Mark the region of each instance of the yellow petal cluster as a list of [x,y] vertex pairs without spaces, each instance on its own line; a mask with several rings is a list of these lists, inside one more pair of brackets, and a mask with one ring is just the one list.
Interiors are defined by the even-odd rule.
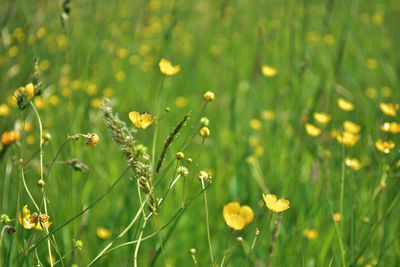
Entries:
[[399,105],[398,104],[388,103],[380,103],[379,108],[380,106],[381,111],[386,115],[394,117],[397,115],[397,110],[399,109]]
[[340,109],[341,109],[345,111],[352,111],[354,109],[354,105],[350,102],[343,99],[344,98],[339,98],[337,103]]
[[224,206],[223,211],[223,217],[225,221],[229,227],[235,230],[241,230],[254,219],[254,213],[252,209],[248,206],[246,205],[242,206],[237,202],[231,202]]
[[391,133],[396,134],[396,133],[400,133],[400,124],[399,124],[395,122],[385,122],[380,128],[382,131]]
[[361,130],[361,126],[360,126],[353,122],[349,121],[344,121],[343,124],[343,126],[346,132],[350,132],[351,133],[356,134]]
[[272,77],[276,75],[277,73],[277,69],[271,66],[267,65],[263,65],[261,69],[263,75],[267,77]]
[[133,111],[129,113],[129,118],[134,125],[135,126],[138,128],[145,129],[150,125],[156,120],[156,117],[152,118],[152,117],[150,114],[146,113],[141,114],[135,111]]
[[343,143],[345,146],[349,147],[353,146],[357,143],[360,138],[360,136],[351,132],[346,131],[341,134],[340,133],[336,131],[334,135],[334,131],[331,132],[332,136],[336,136],[336,138],[339,143]]
[[356,171],[357,171],[362,168],[362,166],[358,159],[354,158],[352,158],[346,157],[345,161],[345,165],[351,168]]
[[176,74],[180,72],[180,70],[181,70],[179,65],[173,66],[171,62],[163,58],[162,58],[160,62],[159,61],[159,66],[161,73],[165,74],[166,75],[171,76]]
[[386,154],[388,154],[389,153],[391,149],[395,147],[395,143],[394,142],[390,140],[391,141],[383,141],[380,139],[377,141],[376,141],[375,145],[378,150]]
[[307,123],[305,126],[306,133],[311,136],[315,137],[320,135],[322,131],[317,127],[311,124]]
[[278,212],[276,213],[282,212],[290,208],[290,203],[288,200],[282,199],[277,199],[277,196],[273,194],[266,194],[268,195],[263,194],[263,199],[265,203],[267,208],[274,212]]
[[22,210],[23,211],[18,213],[18,220],[22,227],[26,229],[30,229],[35,228],[33,229],[41,231],[43,230],[42,225],[46,227],[51,227],[49,226],[53,223],[48,221],[49,216],[45,215],[41,215],[39,216],[35,215],[35,213],[31,214],[29,209],[27,205],[24,205]]
[[325,125],[331,120],[331,115],[328,114],[323,112],[315,112],[313,115],[314,119],[320,124]]
[[317,230],[313,229],[312,229],[307,228],[303,230],[303,234],[307,239],[312,240],[317,238],[319,234]]

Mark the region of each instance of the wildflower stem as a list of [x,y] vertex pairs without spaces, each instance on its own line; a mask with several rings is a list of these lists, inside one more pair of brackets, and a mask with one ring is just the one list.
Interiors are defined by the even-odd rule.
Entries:
[[[155,123],[155,128],[153,137],[152,150],[152,166],[153,170],[154,170],[155,166],[154,167],[155,161],[156,143],[157,136],[158,132],[158,119],[156,119],[154,125]],[[163,86],[165,79],[165,75],[163,75],[162,78],[158,91],[155,105],[156,115],[154,116],[158,117],[159,115],[159,107],[160,97]],[[152,172],[153,178],[154,176],[154,171]]]
[[194,181],[194,177],[195,177],[198,165],[198,163],[200,159],[201,154],[203,145],[204,145],[205,139],[204,137],[202,140],[202,141],[199,151],[199,152],[196,163],[195,164],[192,177],[189,188],[188,192],[188,196],[187,197],[189,198],[192,187]]
[[[40,142],[39,140],[40,152],[40,174],[41,180],[44,180],[43,169],[43,148],[42,144],[44,143],[43,140],[43,131],[42,124],[39,113],[38,112],[35,106],[31,100],[30,103],[38,120],[39,128],[39,134]],[[50,238],[48,236],[48,249],[51,267],[53,267],[53,260],[52,255],[50,242]],[[43,201],[44,206],[45,214],[48,214],[46,200],[44,190],[46,189],[43,187],[42,201]],[[45,228],[47,233],[49,232],[48,227],[47,225],[44,225],[44,229]],[[40,214],[40,209],[39,212]]]
[[64,141],[58,150],[56,154],[50,164],[48,168],[47,175],[48,178],[50,173],[50,172],[52,168],[52,167],[56,161],[56,160],[64,147],[68,141],[72,139],[73,138],[75,137],[71,136],[68,136]]
[[344,190],[345,172],[345,156],[344,145],[342,142],[341,147],[341,169],[340,186],[340,214],[343,216],[344,195]]
[[[209,249],[210,253],[211,261],[211,265],[214,265],[214,262],[212,249],[210,233],[209,224],[208,212],[207,197],[205,185],[203,177],[201,180],[203,192],[204,198],[205,207],[206,223],[207,233]],[[204,143],[204,138],[203,141]]]
[[140,245],[142,236],[148,219],[146,218],[144,218],[144,220],[140,234],[136,245],[134,256],[134,267],[135,267],[139,266],[137,264],[137,258]]

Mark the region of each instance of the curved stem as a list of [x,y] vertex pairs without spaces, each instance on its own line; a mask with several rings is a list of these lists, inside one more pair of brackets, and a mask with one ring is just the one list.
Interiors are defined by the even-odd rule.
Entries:
[[203,192],[204,198],[205,208],[206,222],[207,234],[209,250],[210,254],[211,262],[212,267],[214,264],[213,254],[212,250],[211,241],[209,225],[208,211],[207,198],[204,181],[203,177],[201,180]]

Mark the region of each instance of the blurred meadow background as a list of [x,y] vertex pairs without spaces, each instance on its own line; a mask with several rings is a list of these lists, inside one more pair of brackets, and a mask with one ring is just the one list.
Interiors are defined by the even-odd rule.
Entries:
[[[260,0],[182,1],[178,0],[54,1],[3,1],[0,7],[0,128],[2,136],[0,163],[1,234],[0,266],[224,266],[400,266],[399,198],[400,194],[400,121],[397,113],[400,94],[400,2],[396,0],[379,1],[309,0]],[[127,124],[116,123],[113,130],[103,121],[110,108]],[[145,112],[157,117],[155,121],[133,121]],[[125,145],[135,155],[129,158],[119,149]],[[112,134],[123,135],[125,139],[118,144],[113,141]],[[166,63],[166,71],[158,66],[162,58],[171,61]],[[245,215],[233,201],[247,206]],[[289,201],[275,202],[268,193]],[[158,173],[154,165],[166,156]],[[129,143],[129,134],[137,142]]]

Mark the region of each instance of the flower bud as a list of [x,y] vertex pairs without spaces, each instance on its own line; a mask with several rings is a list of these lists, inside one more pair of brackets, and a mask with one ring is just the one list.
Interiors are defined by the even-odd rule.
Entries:
[[208,102],[209,102],[213,101],[215,96],[213,92],[209,91],[207,91],[203,96],[204,100]]
[[200,171],[198,175],[198,179],[201,180],[207,180],[209,177],[208,173],[204,171]]
[[202,138],[207,138],[210,134],[210,130],[206,127],[202,127],[204,128],[201,128],[200,132],[200,136],[204,137]]
[[176,153],[176,157],[178,160],[182,160],[184,157],[184,153],[182,152],[178,152]]
[[42,188],[45,186],[45,181],[43,179],[39,179],[37,182],[37,185]]
[[200,119],[200,123],[204,126],[207,127],[209,124],[209,119],[207,117],[203,117]]

